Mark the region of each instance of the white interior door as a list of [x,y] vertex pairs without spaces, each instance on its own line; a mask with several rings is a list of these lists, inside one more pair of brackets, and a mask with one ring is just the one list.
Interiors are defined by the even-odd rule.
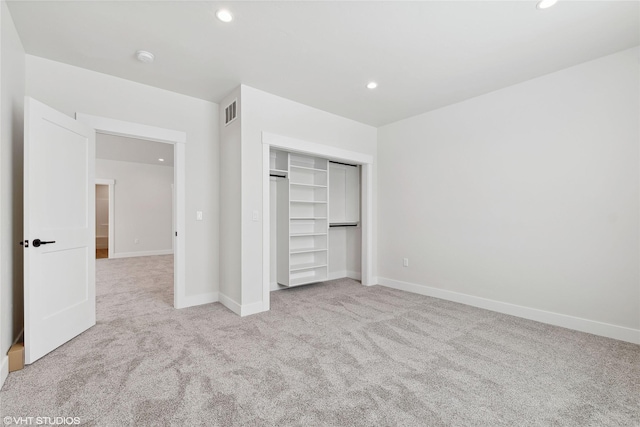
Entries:
[[31,98],[25,99],[24,191],[24,248],[25,360],[28,365],[94,325],[96,316],[95,304],[95,131],[71,118]]

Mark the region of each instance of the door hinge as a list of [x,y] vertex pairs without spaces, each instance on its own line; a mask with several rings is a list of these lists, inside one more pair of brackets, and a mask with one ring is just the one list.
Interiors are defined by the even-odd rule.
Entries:
[[29,247],[29,241],[27,240],[23,241],[22,240],[19,244],[24,247],[27,248]]

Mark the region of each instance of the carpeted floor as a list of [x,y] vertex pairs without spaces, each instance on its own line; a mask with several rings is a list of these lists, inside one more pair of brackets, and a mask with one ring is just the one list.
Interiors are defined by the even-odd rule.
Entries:
[[21,371],[10,374],[0,394],[1,416],[76,416],[87,425],[288,426],[635,426],[640,425],[640,346],[585,334],[458,304],[381,287],[364,287],[349,278],[272,293],[271,312],[240,318],[218,303],[181,310],[172,309],[172,256],[97,261],[98,287],[98,325]]

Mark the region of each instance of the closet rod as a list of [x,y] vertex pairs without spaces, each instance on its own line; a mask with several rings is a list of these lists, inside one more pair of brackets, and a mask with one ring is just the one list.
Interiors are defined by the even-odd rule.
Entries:
[[359,225],[356,223],[352,224],[330,224],[329,227],[356,227]]
[[286,175],[280,175],[274,174],[270,174],[270,177],[282,178],[286,178]]
[[334,161],[329,160],[329,163],[333,163],[343,165],[355,167],[357,167],[357,165],[350,164]]

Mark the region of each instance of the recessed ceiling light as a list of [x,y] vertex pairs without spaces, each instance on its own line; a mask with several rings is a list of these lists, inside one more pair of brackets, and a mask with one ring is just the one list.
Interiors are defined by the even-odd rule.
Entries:
[[373,89],[377,88],[378,84],[377,83],[372,81],[373,82],[370,82],[365,86],[369,89]]
[[136,58],[140,61],[146,63],[151,63],[154,61],[155,57],[152,53],[147,51],[141,50],[140,50],[136,52]]
[[166,160],[162,158],[159,158],[158,161],[163,162]]
[[542,0],[538,2],[536,7],[539,9],[546,9],[551,7],[556,4],[558,0]]
[[233,20],[233,16],[230,11],[229,11],[225,9],[221,9],[216,12],[216,17],[221,21],[227,23],[232,21]]

